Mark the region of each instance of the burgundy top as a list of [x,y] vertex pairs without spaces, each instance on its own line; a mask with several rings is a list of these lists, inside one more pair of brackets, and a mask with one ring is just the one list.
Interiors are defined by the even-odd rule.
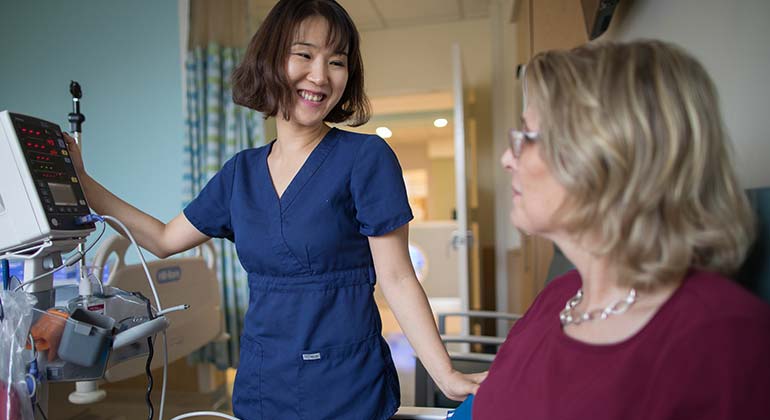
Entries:
[[607,345],[588,344],[573,339],[563,333],[558,314],[582,284],[577,271],[571,271],[550,283],[538,297],[522,319],[515,323],[476,395],[473,407],[473,420],[500,419],[646,419],[696,420],[729,419],[770,419],[770,306],[725,277],[712,273],[693,271],[647,324],[635,335],[619,343]]

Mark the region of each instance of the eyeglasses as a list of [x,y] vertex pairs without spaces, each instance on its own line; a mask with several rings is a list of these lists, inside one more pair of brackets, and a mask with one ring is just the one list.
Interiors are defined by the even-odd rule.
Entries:
[[533,142],[539,139],[540,135],[538,132],[532,131],[523,131],[516,129],[509,129],[509,146],[514,158],[518,159],[520,156],[522,151],[522,147],[525,141]]

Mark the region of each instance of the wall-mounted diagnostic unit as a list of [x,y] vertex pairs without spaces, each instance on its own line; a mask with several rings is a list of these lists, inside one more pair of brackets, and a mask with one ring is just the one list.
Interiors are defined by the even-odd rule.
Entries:
[[87,203],[59,125],[36,118],[2,110],[0,114],[0,252],[16,251],[38,245],[50,240],[84,238],[95,228],[93,223],[80,224],[77,219],[90,213]]

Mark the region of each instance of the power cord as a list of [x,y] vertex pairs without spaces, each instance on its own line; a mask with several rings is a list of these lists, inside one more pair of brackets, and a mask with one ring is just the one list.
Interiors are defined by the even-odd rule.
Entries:
[[35,405],[37,408],[39,412],[43,419],[44,420],[48,420],[48,419],[38,401]]
[[[101,219],[112,221],[120,227],[136,249],[142,266],[152,291],[158,313],[166,313],[161,305],[158,293],[151,275],[141,249],[126,225],[116,218],[106,215],[90,215]],[[161,398],[159,416],[159,420],[163,419],[167,381],[168,354],[167,347],[167,336],[165,331],[163,331],[163,353],[164,357],[163,372],[163,378],[161,394]],[[151,374],[147,377],[151,379]]]
[[206,416],[210,416],[223,418],[231,420],[241,420],[237,418],[223,413],[211,411],[200,411],[196,412],[192,412],[179,415],[170,420],[180,420],[188,418]]
[[[154,416],[154,407],[152,403],[151,396],[154,382],[151,370],[151,365],[154,354],[154,346],[152,337],[147,337],[148,347],[148,356],[146,361],[145,370],[148,382],[145,398],[148,408],[148,420],[153,420]],[[148,318],[151,320],[155,318],[152,313],[152,306],[150,301],[140,293],[134,291],[133,295],[145,302],[148,314]]]
[[148,386],[146,391],[145,398],[148,408],[149,412],[148,416],[148,420],[153,420],[154,416],[154,408],[152,403],[151,396],[153,385],[153,379],[151,371],[151,363],[153,358],[154,352],[154,348],[153,344],[152,337],[147,338],[149,349],[148,355],[145,367],[146,374],[148,379]]
[[129,229],[118,219],[107,215],[91,215],[91,216],[100,218],[103,220],[111,221],[120,226],[128,238],[136,248],[142,266],[144,270],[154,297],[157,310],[162,311],[160,300],[154,283],[148,269],[146,261],[140,247],[137,243]]

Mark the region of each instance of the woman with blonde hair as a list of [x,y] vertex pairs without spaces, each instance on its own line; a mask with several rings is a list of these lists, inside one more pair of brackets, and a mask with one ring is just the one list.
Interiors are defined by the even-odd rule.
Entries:
[[770,307],[729,279],[744,259],[753,238],[753,215],[736,179],[714,85],[701,64],[676,46],[658,41],[642,41],[623,44],[607,43],[539,54],[528,64],[525,83],[527,103],[520,130],[510,130],[510,148],[502,155],[502,164],[512,177],[512,223],[521,230],[553,240],[577,269],[551,282],[511,330],[474,402],[474,419],[770,419]]

